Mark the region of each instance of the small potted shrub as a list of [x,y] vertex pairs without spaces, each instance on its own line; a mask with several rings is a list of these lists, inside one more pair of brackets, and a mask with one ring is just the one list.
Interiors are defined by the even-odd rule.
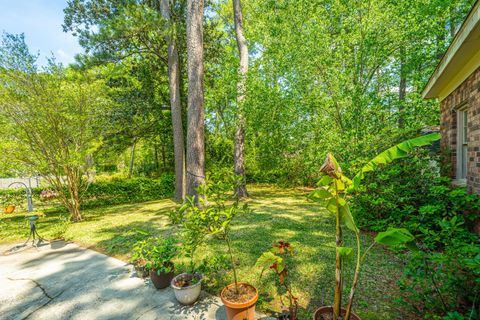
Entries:
[[132,255],[130,261],[133,265],[138,276],[142,278],[147,278],[149,275],[149,270],[145,268],[147,262],[146,257],[149,250],[148,246],[151,243],[147,240],[142,240],[137,242],[132,249]]
[[157,289],[163,289],[169,286],[174,276],[174,265],[172,261],[177,254],[177,249],[175,242],[172,238],[165,239],[157,238],[153,238],[152,243],[151,250],[147,252],[147,258],[145,266],[145,269],[149,270],[150,279]]
[[286,297],[288,304],[285,304],[282,296],[279,297],[282,305],[282,313],[276,318],[279,320],[297,320],[298,308],[298,298],[294,296],[290,285],[287,280],[289,272],[288,262],[289,258],[293,255],[294,249],[288,242],[280,241],[273,244],[271,249],[265,252],[257,259],[256,266],[262,267],[261,278],[265,270],[269,270],[274,272],[278,278],[278,282],[285,292],[284,297]]
[[[375,237],[374,241],[362,254],[360,239],[360,232],[350,211],[347,195],[360,190],[360,185],[365,173],[377,169],[379,165],[385,165],[399,158],[405,157],[413,148],[427,145],[439,139],[440,135],[436,133],[405,141],[381,153],[365,165],[355,177],[351,180],[344,175],[338,163],[332,154],[328,154],[326,159],[320,170],[321,178],[317,184],[318,188],[309,195],[310,199],[323,203],[328,211],[334,214],[336,223],[336,264],[335,281],[334,302],[333,306],[325,306],[318,309],[314,315],[314,320],[341,319],[346,320],[353,319],[357,320],[361,319],[351,310],[359,279],[362,263],[370,249],[377,243],[389,246],[405,245],[412,249],[416,248],[413,242],[414,238],[405,228],[389,228],[386,232],[381,232]],[[343,275],[342,262],[346,257],[353,255],[355,249],[343,246],[343,226],[345,226],[355,234],[356,240],[356,263],[354,275],[346,308],[342,308]]]
[[170,219],[172,224],[180,226],[182,241],[182,249],[189,260],[188,271],[180,274],[173,278],[171,282],[171,287],[173,288],[175,296],[178,302],[185,305],[190,305],[196,302],[201,292],[202,276],[197,270],[195,262],[195,256],[198,248],[204,244],[207,233],[205,216],[201,214],[201,210],[197,205],[194,197],[187,197],[185,203],[178,209],[170,213]]
[[58,240],[65,240],[65,235],[68,229],[70,223],[68,218],[64,215],[60,215],[58,218],[59,221],[50,229],[51,240],[55,241]]
[[149,275],[152,282],[157,289],[163,289],[169,286],[171,281],[174,276],[174,264],[172,260],[177,256],[177,247],[174,239],[170,238],[165,239],[159,238],[150,238],[139,242],[138,241],[133,250],[132,258],[131,260],[134,265],[137,272],[143,279]]
[[204,214],[206,217],[207,229],[210,234],[224,241],[227,247],[228,255],[230,259],[234,282],[223,289],[220,296],[222,301],[225,306],[228,320],[237,319],[253,320],[255,315],[255,306],[258,299],[258,291],[256,287],[250,284],[238,281],[234,257],[234,253],[232,249],[230,236],[231,228],[231,223],[237,214],[241,212],[246,213],[250,212],[247,205],[240,206],[238,198],[231,205],[226,205],[228,198],[228,193],[233,187],[234,179],[233,183],[225,182],[221,182],[209,185],[205,185],[200,188],[201,192],[208,195],[209,202],[204,208]]

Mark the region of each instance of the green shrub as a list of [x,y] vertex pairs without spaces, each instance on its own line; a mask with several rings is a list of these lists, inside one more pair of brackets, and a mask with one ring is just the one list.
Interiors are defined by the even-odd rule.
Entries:
[[403,225],[409,221],[415,219],[419,208],[427,202],[425,197],[432,185],[445,184],[438,179],[439,176],[437,163],[438,157],[430,155],[426,149],[417,149],[414,153],[413,157],[409,157],[396,162],[370,173],[365,179],[364,184],[365,192],[358,193],[352,200],[352,208],[357,222],[361,227],[373,230],[383,230],[390,225]]
[[82,195],[82,208],[121,204],[142,202],[167,198],[173,196],[174,188],[174,174],[163,174],[159,179],[141,178],[105,178],[101,178],[89,186],[87,190]]
[[[10,205],[14,205],[17,207],[15,211],[27,211],[27,206],[26,193],[24,188],[19,189],[0,189],[0,205],[2,206],[1,210],[3,211],[3,207]],[[43,188],[32,188],[32,198],[34,203],[35,209],[38,205],[45,202],[40,198],[40,194]]]
[[[114,176],[101,176],[82,193],[82,209],[109,205],[143,202],[167,198],[173,196],[174,188],[174,174],[163,174],[159,179],[141,178],[127,178],[118,175]],[[11,205],[17,205],[16,211],[27,211],[25,189],[5,189],[0,191],[0,205],[4,206]],[[46,188],[33,188],[32,192],[34,208],[40,210],[50,207],[58,207],[62,205],[59,199],[49,200],[42,199],[39,194]]]
[[[399,301],[402,305],[418,315],[428,319],[479,319],[480,315],[478,304],[480,296],[480,247],[478,241],[473,240],[473,234],[470,241],[458,240],[456,236],[445,238],[443,251],[422,250],[413,253],[408,258],[408,262],[399,283],[402,296]],[[460,234],[467,231],[460,230]],[[456,313],[457,317],[451,317]]]
[[466,192],[465,188],[452,187],[450,179],[439,176],[438,157],[430,154],[425,150],[419,150],[413,158],[408,158],[377,171],[367,176],[365,185],[366,191],[354,196],[352,209],[357,221],[364,229],[379,230],[390,224],[407,229],[415,235],[421,250],[404,255],[406,267],[399,283],[401,295],[398,300],[405,308],[409,308],[412,312],[427,319],[467,319],[480,317],[478,307],[480,300],[480,249],[478,236],[470,232],[467,227],[478,214],[480,210],[480,197]]

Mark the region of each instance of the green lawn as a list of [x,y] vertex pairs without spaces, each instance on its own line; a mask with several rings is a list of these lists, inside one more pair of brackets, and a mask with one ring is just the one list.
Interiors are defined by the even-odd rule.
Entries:
[[[307,310],[301,318],[312,319],[307,315],[323,302],[330,305],[333,297],[335,252],[334,218],[317,204],[306,201],[306,191],[257,186],[250,186],[252,199],[248,200],[254,213],[239,216],[235,221],[232,232],[233,245],[240,262],[239,279],[257,285],[261,293],[260,307],[264,309],[278,309],[278,302],[274,297],[276,291],[273,277],[267,276],[259,279],[260,270],[254,267],[257,257],[275,241],[280,240],[288,241],[296,248],[295,263],[291,268],[289,276],[293,282],[294,291],[300,298],[300,304]],[[66,238],[86,247],[92,248],[127,261],[132,247],[137,240],[144,236],[137,230],[142,230],[154,235],[170,234],[172,229],[168,224],[167,213],[177,205],[168,199],[150,202],[90,209],[83,212],[85,221],[69,225]],[[383,248],[374,248],[365,262],[356,299],[355,311],[365,319],[400,319],[405,317],[393,301],[397,289],[396,281],[401,272],[402,262]],[[1,215],[0,220],[0,242],[12,242],[27,238],[28,229],[22,213],[11,215]],[[51,236],[58,221],[60,213],[51,213],[39,221],[38,232],[46,238]],[[211,238],[208,243],[201,251],[201,255],[208,256],[225,252],[224,242]],[[345,295],[347,295],[353,272],[353,261],[345,263],[346,285]],[[218,289],[230,280],[227,273],[226,278],[222,278],[207,287],[210,292],[218,294]],[[346,230],[346,245],[354,246],[354,237]],[[371,241],[371,235],[364,234],[362,238],[365,248]]]

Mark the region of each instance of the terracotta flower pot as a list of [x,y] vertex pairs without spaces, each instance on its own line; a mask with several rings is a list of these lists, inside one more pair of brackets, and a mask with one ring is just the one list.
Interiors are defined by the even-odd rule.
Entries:
[[254,320],[255,312],[255,305],[258,299],[258,292],[257,288],[249,284],[240,282],[239,281],[238,285],[245,285],[254,288],[255,292],[255,296],[248,301],[244,303],[235,303],[225,299],[225,292],[235,286],[235,284],[231,284],[224,288],[221,293],[221,299],[226,309],[227,316],[227,320]]
[[[313,319],[314,320],[327,320],[333,319],[333,307],[331,306],[325,306],[317,309],[314,314]],[[350,320],[361,320],[361,318],[357,315],[352,312],[350,316]],[[341,316],[345,316],[346,311],[343,307],[341,310]]]
[[159,275],[156,270],[152,269],[151,271],[150,269],[150,278],[154,285],[157,289],[163,289],[169,286],[174,276],[173,272],[166,273],[161,271]]

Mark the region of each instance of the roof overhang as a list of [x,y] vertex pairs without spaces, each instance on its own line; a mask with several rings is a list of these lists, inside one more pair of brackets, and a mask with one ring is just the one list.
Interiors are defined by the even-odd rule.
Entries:
[[466,80],[480,65],[480,1],[476,1],[472,9],[441,60],[427,84],[422,93],[423,98],[437,98],[441,101],[445,98]]

